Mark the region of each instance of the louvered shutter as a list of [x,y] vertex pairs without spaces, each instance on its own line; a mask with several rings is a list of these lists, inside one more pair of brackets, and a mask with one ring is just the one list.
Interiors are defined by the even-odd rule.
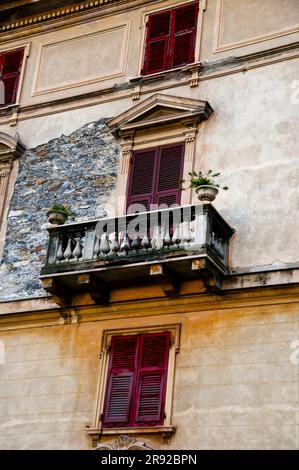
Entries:
[[104,414],[103,424],[107,427],[112,427],[117,425],[121,426],[125,426],[129,424],[132,401],[134,390],[134,379],[136,372],[137,350],[137,335],[131,335],[129,336],[114,337],[112,340],[110,360],[108,372],[108,377],[104,410]]
[[160,150],[158,168],[158,175],[156,193],[156,203],[160,205],[165,203],[169,206],[173,204],[179,204],[181,193],[179,189],[183,168],[184,144],[173,145],[175,146],[162,147]]
[[139,426],[143,423],[162,424],[164,419],[165,398],[168,364],[170,341],[170,333],[158,333],[145,335],[141,337],[139,365],[139,371],[137,385],[137,398],[134,411],[135,417],[135,425]]
[[198,10],[198,3],[177,9],[173,12],[175,16],[174,21],[174,28],[172,40],[173,41],[171,54],[172,58],[170,67],[176,67],[194,62],[194,56],[196,33]]
[[[129,182],[127,202],[127,212],[130,213],[138,212],[142,212],[142,207],[143,205],[148,212],[150,209],[150,204],[152,203],[154,190],[154,176],[156,168],[156,149],[150,150],[135,152],[131,164]],[[141,210],[139,210],[139,204]]]
[[151,210],[151,204],[165,204],[168,206],[175,204],[180,204],[181,191],[179,190],[180,180],[183,170],[184,144],[178,144],[170,146],[163,147],[152,150],[137,152],[133,155],[130,172],[127,202],[127,213],[143,212],[144,208],[148,211]]
[[171,11],[161,13],[152,15],[148,18],[147,31],[145,61],[142,73],[147,74],[158,72],[164,70],[168,65],[168,60],[169,44],[171,21]]
[[20,75],[21,71],[24,52],[24,49],[14,50],[16,51],[7,52],[2,54],[2,68],[0,63],[0,77],[4,84],[5,90],[5,105],[14,104],[16,100],[17,94]]

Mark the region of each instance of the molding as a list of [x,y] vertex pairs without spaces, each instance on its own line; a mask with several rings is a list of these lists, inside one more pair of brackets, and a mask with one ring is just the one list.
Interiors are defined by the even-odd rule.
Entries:
[[290,27],[282,29],[277,31],[273,31],[266,34],[250,38],[246,40],[238,41],[226,44],[222,44],[223,21],[224,13],[224,4],[225,0],[218,0],[216,18],[215,22],[216,26],[215,44],[214,48],[213,53],[218,53],[259,43],[265,41],[275,39],[284,36],[294,34],[299,32],[299,25],[293,25]]
[[[143,12],[141,25],[140,27],[142,30],[142,39],[138,63],[138,71],[140,72],[143,67],[146,45],[146,26],[148,21],[148,17],[153,14],[161,12],[165,10],[169,10],[174,9],[187,4],[192,3],[199,2],[201,5],[202,0],[183,0],[175,2],[169,0],[167,5],[163,5],[159,7],[153,7]],[[195,50],[195,61],[199,60],[200,44],[202,28],[202,12],[200,7],[199,9],[198,18],[196,39]],[[147,75],[143,78],[149,77],[151,75]],[[133,100],[138,99],[133,97]],[[162,71],[158,73],[163,73]]]
[[[221,294],[212,292],[194,293],[171,299],[165,298],[158,298],[133,301],[127,300],[99,306],[93,305],[79,305],[72,308],[77,317],[79,323],[113,321],[117,325],[123,321],[141,319],[142,325],[152,327],[152,323],[156,317],[164,316],[165,329],[167,325],[167,315],[171,323],[175,319],[179,320],[181,315],[197,312],[211,312],[215,315],[222,315],[227,311],[235,310],[238,316],[250,315],[252,309],[261,308],[277,308],[278,311],[283,309],[284,304],[289,312],[292,304],[298,310],[299,298],[299,274],[297,269],[297,282],[294,278],[294,284],[290,283],[290,271],[285,271],[284,282],[268,285],[265,276],[253,274],[244,279],[244,275],[235,277],[226,283]],[[39,328],[66,323],[61,317],[61,310],[50,297],[44,297],[28,300],[18,300],[7,302],[0,302],[0,331],[16,330],[30,328]]]
[[110,450],[108,451],[121,450],[153,450],[153,448],[148,446],[145,442],[136,440],[134,437],[130,437],[125,434],[129,434],[126,429],[118,438],[111,443],[100,444],[95,440],[93,442],[94,450],[101,451]]
[[[113,428],[104,430],[100,429],[88,429],[87,432],[92,438],[92,447],[96,450],[154,450],[153,448],[148,446],[145,442],[136,440],[133,436],[135,435],[156,434],[161,434],[163,445],[169,445],[171,436],[177,429],[173,426],[155,426],[157,427],[133,428]],[[119,436],[113,443],[107,442],[100,444],[100,438],[103,436]]]
[[[116,191],[117,195],[125,200],[128,181],[129,168],[133,150],[155,147],[176,142],[185,142],[183,175],[183,179],[187,179],[189,172],[193,170],[195,154],[195,144],[197,128],[200,122],[209,118],[213,112],[213,110],[209,103],[205,101],[160,94],[154,94],[109,121],[108,125],[114,134],[122,138],[121,146],[122,150],[119,173],[118,183]],[[182,204],[185,205],[191,203],[191,190],[190,188],[182,194]],[[168,292],[168,286],[164,287]],[[160,133],[165,130],[164,135]],[[146,136],[143,134],[146,130]]]
[[[171,422],[175,367],[176,354],[179,352],[181,331],[181,324],[162,324],[160,323],[156,325],[131,328],[127,329],[121,328],[108,330],[104,330],[102,335],[101,344],[100,360],[101,360],[99,376],[97,387],[95,409],[91,427],[87,429],[87,433],[96,437],[103,433],[112,434],[124,433],[124,428],[118,431],[113,429],[106,429],[102,430],[101,422],[101,418],[103,410],[106,388],[111,341],[113,336],[151,333],[169,331],[171,335],[171,343],[169,352],[169,356],[165,403],[165,418],[163,426],[155,427],[150,429],[146,428],[138,428],[137,432],[141,434],[145,432],[165,432],[165,426],[168,431],[173,428]],[[127,433],[128,428],[125,429]]]
[[24,49],[23,61],[19,80],[17,93],[16,97],[16,101],[14,104],[6,106],[0,108],[0,115],[8,113],[9,117],[8,121],[9,125],[13,127],[17,125],[19,109],[20,109],[20,100],[23,87],[23,83],[25,71],[27,60],[30,54],[31,42],[24,43],[16,46],[12,46],[4,47],[0,46],[0,53],[5,52],[12,50]]
[[23,145],[11,136],[0,131],[0,259],[1,259],[5,241],[6,227],[7,222],[6,217],[8,212],[9,204],[12,196],[13,180],[16,180],[17,166],[18,165],[13,162],[21,156],[25,149]]
[[117,13],[126,9],[130,9],[151,3],[158,3],[162,0],[103,0],[83,1],[79,2],[74,0],[74,4],[69,6],[54,9],[35,14],[27,17],[18,19],[10,22],[0,24],[0,40],[6,38],[11,40],[17,37],[39,33],[43,31],[52,31],[56,29],[76,23],[92,20],[101,16]]
[[[116,117],[108,121],[108,125],[112,131],[118,135],[126,135],[127,132],[131,133],[143,128],[148,128],[152,126],[159,127],[166,124],[181,121],[196,123],[209,118],[213,110],[207,101],[197,100],[186,98],[181,98],[164,94],[153,94],[153,95],[127,110]],[[167,114],[163,113],[165,110]]]
[[[130,82],[126,82],[119,85],[65,98],[62,98],[33,105],[19,106],[18,122],[27,120],[75,110],[121,100],[132,99],[132,91],[136,85]],[[282,46],[254,53],[231,57],[227,59],[220,59],[203,63],[199,77],[199,82],[208,80],[212,80],[221,77],[256,69],[261,67],[273,65],[290,60],[295,60],[299,58],[299,41],[288,45]],[[153,93],[158,93],[166,89],[169,94],[171,89],[190,85],[190,79],[182,70],[176,71],[172,70],[157,78],[152,82],[144,83],[140,92],[140,96],[147,96]],[[9,124],[11,117],[10,108],[3,108],[0,112],[0,125]]]
[[[131,22],[129,21],[106,29],[102,29],[86,34],[68,38],[66,39],[40,45],[39,50],[32,94],[32,96],[37,96],[84,86],[114,78],[126,76],[126,71],[128,55],[130,30]],[[103,75],[84,80],[70,82],[64,85],[45,88],[39,88],[39,79],[44,55],[46,50],[52,47],[61,46],[89,38],[95,38],[103,34],[119,30],[123,30],[122,48],[119,61],[119,70],[107,75]],[[100,41],[100,37],[96,39]]]
[[[35,14],[28,17],[18,19],[12,22],[5,23],[0,25],[0,32],[13,30],[46,22],[47,21],[55,19],[56,21],[74,14],[79,14],[88,10],[109,6],[113,4],[120,3],[120,0],[95,0],[93,1],[89,1],[77,2],[77,4],[63,7],[58,9],[50,9],[46,11]],[[122,0],[121,4],[122,3],[129,3],[130,0]]]
[[7,134],[0,131],[0,164],[7,164],[11,165],[13,160],[20,157],[23,153],[25,151],[25,147],[17,140],[13,137]]

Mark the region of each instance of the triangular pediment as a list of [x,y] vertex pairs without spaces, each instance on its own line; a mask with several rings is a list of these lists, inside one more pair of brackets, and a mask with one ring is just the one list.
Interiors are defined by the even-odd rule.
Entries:
[[113,131],[120,133],[141,129],[145,127],[165,125],[176,121],[190,119],[199,122],[208,118],[213,111],[209,103],[205,101],[166,95],[162,94],[155,94],[139,103],[111,120],[108,124]]

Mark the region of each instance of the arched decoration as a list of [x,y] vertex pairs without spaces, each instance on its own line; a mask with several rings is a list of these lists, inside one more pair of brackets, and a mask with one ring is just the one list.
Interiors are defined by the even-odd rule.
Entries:
[[94,449],[95,450],[103,450],[101,451],[110,450],[108,451],[117,450],[129,450],[133,451],[138,450],[154,450],[153,448],[148,446],[145,442],[139,441],[132,437],[130,437],[126,435],[121,435],[121,436],[111,443],[98,444]]
[[23,145],[17,140],[11,136],[5,133],[0,132],[0,236],[0,257],[2,252],[4,236],[3,237],[4,227],[5,218],[8,207],[11,195],[9,189],[14,166],[14,161],[18,159],[21,156],[25,149]]
[[13,137],[5,133],[1,132],[0,133],[0,163],[4,158],[4,154],[10,155],[13,159],[14,156],[14,158],[21,155],[21,154],[24,150],[24,146],[17,140]]

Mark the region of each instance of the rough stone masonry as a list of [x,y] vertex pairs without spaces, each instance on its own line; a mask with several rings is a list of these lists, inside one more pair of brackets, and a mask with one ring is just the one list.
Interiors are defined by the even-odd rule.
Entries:
[[46,295],[39,280],[40,269],[45,260],[47,244],[47,211],[55,201],[62,204],[69,204],[76,216],[75,222],[105,216],[104,206],[116,184],[117,170],[120,148],[118,143],[109,130],[106,124],[106,120],[101,120],[88,124],[68,136],[63,135],[33,149],[27,150],[21,159],[18,177],[16,182],[8,216],[6,240],[4,254],[0,269],[0,302],[5,301],[42,296]]

